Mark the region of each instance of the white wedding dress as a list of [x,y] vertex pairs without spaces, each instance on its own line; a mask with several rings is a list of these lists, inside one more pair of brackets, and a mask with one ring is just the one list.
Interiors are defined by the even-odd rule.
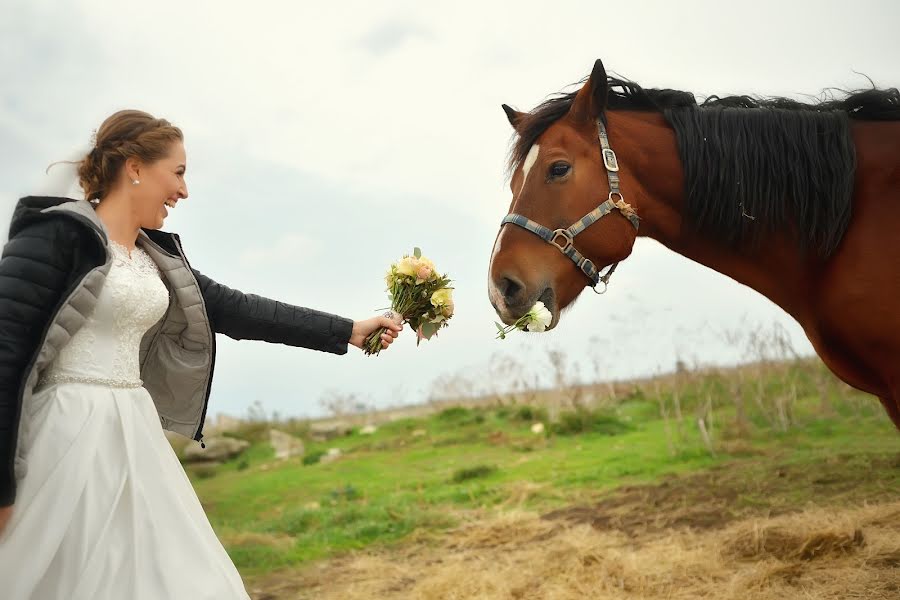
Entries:
[[125,248],[111,242],[114,260],[93,314],[42,376],[29,406],[23,408],[22,419],[29,419],[22,441],[28,466],[24,479],[20,481],[12,518],[0,538],[0,596],[5,600],[159,600],[248,599],[239,574],[215,534],[186,475],[164,435],[154,403],[139,381],[139,345],[144,333],[164,315],[169,302],[168,292],[152,259],[138,247],[130,256]]

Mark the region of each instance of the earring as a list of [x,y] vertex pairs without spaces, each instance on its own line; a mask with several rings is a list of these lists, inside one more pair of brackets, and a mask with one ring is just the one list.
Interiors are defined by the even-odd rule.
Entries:
[[137,185],[141,182],[140,181],[136,179],[132,181],[133,185]]

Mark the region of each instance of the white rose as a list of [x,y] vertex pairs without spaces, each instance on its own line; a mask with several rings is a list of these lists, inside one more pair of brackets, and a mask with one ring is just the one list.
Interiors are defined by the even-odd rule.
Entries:
[[550,324],[552,320],[552,314],[541,301],[537,301],[528,313],[529,319],[525,326],[528,331],[537,332],[544,332]]

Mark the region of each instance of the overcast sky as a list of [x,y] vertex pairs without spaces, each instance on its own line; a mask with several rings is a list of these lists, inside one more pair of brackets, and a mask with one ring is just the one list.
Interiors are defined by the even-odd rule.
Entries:
[[0,0],[0,217],[5,224],[16,198],[40,190],[46,165],[86,146],[93,130],[116,109],[138,108],[175,122],[187,136],[189,197],[168,218],[165,229],[179,232],[193,266],[231,287],[360,319],[386,305],[382,276],[388,264],[417,245],[456,281],[457,314],[439,339],[417,347],[408,330],[388,353],[369,359],[354,349],[344,357],[221,337],[211,411],[242,415],[255,400],[267,410],[292,415],[321,415],[320,399],[330,391],[359,394],[361,400],[378,406],[423,401],[441,376],[463,373],[482,378],[491,357],[503,352],[528,361],[540,373],[546,349],[564,349],[586,377],[621,378],[670,370],[679,356],[690,363],[731,363],[747,356],[727,333],[761,325],[785,327],[799,352],[812,351],[800,328],[777,307],[751,290],[648,241],[639,239],[631,258],[621,264],[605,297],[586,292],[553,333],[494,340],[494,315],[486,293],[487,266],[497,228],[510,200],[504,168],[511,131],[499,104],[506,102],[524,111],[587,75],[598,56],[611,71],[650,87],[686,88],[699,96],[743,93],[800,97],[829,87],[856,88],[868,85],[863,73],[881,87],[900,86],[900,5],[893,1],[715,2],[526,2],[508,3],[346,2],[320,3],[255,1],[251,3],[156,0],[140,4],[106,1]]

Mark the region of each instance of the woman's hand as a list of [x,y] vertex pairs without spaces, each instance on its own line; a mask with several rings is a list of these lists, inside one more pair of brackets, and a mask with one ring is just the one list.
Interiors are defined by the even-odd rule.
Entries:
[[13,506],[0,507],[0,534],[1,536],[7,524],[12,516]]
[[391,311],[392,317],[384,316],[375,317],[361,321],[354,322],[349,343],[354,346],[362,348],[365,340],[369,335],[378,329],[383,327],[388,330],[381,337],[382,349],[386,349],[394,340],[403,328],[402,321],[402,317],[398,314]]

